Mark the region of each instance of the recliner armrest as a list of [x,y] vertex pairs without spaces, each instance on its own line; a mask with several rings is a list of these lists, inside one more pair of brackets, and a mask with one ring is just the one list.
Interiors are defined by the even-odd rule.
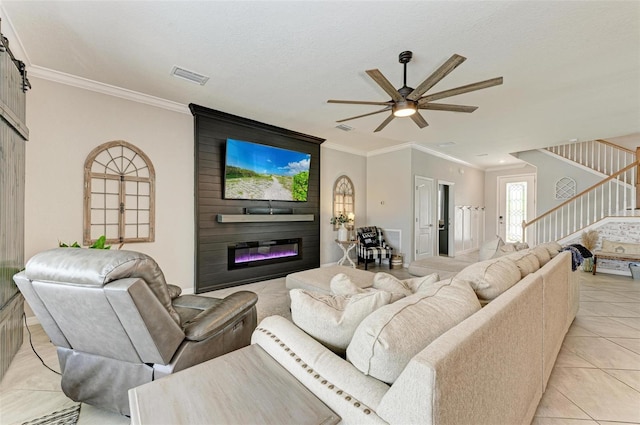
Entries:
[[171,284],[167,284],[167,287],[169,294],[171,301],[181,295],[183,289],[179,286]]
[[220,331],[239,316],[250,309],[256,304],[258,297],[255,293],[248,291],[239,291],[228,296],[222,300],[222,303],[205,310],[184,324],[184,332],[187,339],[193,341],[201,341],[206,339]]

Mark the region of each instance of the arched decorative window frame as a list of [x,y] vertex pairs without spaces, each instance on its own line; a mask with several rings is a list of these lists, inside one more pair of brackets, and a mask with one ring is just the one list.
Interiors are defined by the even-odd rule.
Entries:
[[[350,213],[355,214],[355,191],[353,183],[347,175],[341,175],[335,180],[333,188],[333,216],[336,217],[341,213],[347,216]],[[334,230],[338,230],[339,224],[335,223],[334,226]],[[347,202],[347,197],[350,197],[350,202]],[[350,223],[351,226],[354,223]]]
[[556,200],[565,200],[573,198],[577,192],[577,185],[576,180],[570,177],[566,176],[557,180],[555,184],[554,191],[554,196]]
[[[92,150],[86,158],[84,168],[84,216],[83,239],[84,245],[92,245],[98,237],[92,237],[92,226],[104,226],[106,235],[107,225],[113,226],[117,223],[106,223],[106,217],[109,209],[105,200],[102,207],[92,205],[92,195],[117,195],[119,206],[117,213],[118,221],[118,237],[107,236],[107,243],[115,244],[139,242],[153,242],[155,238],[155,170],[152,162],[144,152],[132,144],[122,140],[106,142]],[[93,223],[92,218],[95,211],[104,211],[105,223]],[[104,180],[104,192],[94,192],[93,187],[94,180]],[[107,181],[117,181],[118,193],[107,193]],[[111,160],[105,164],[97,161],[98,156],[106,152]],[[135,237],[124,237],[127,233],[127,227],[135,226]],[[127,193],[127,184],[136,183],[136,193]],[[128,161],[126,167],[123,161],[114,168],[108,166],[118,159]],[[95,163],[106,170],[101,173],[93,171]],[[136,222],[127,221],[128,214],[136,214]],[[140,221],[140,212],[149,213],[146,220]],[[148,230],[140,236],[143,226],[148,226]],[[125,150],[132,154],[130,158],[125,156]],[[148,184],[148,190],[140,190],[143,186]],[[137,166],[134,161],[142,164]],[[135,208],[130,207],[135,202]],[[145,169],[149,171],[140,173]],[[106,172],[108,169],[114,173]],[[119,148],[121,152],[117,156]]]

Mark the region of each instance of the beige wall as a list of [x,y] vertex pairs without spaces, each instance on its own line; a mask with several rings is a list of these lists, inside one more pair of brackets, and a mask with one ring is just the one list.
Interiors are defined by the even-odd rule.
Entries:
[[367,217],[367,204],[366,157],[321,146],[321,212],[320,216],[321,224],[321,256],[320,261],[321,265],[334,263],[342,257],[342,251],[334,242],[338,234],[329,222],[332,216],[333,200],[332,194],[334,184],[338,177],[345,175],[349,177],[354,185],[356,226],[364,225]]
[[[407,148],[386,153],[369,156],[367,160],[367,220],[358,225],[373,225],[388,229],[401,230],[401,247],[399,253],[407,254],[412,252],[413,212],[413,178],[411,174],[411,149]],[[408,262],[406,257],[404,262]]]
[[412,156],[412,171],[414,175],[421,176],[434,179],[436,184],[440,181],[445,181],[454,184],[455,197],[454,202],[455,205],[463,205],[484,206],[484,171],[431,155],[414,148]]
[[177,284],[187,291],[193,291],[194,271],[193,262],[194,248],[193,119],[190,114],[175,112],[29,76],[33,87],[27,94],[27,122],[30,132],[30,139],[27,143],[26,178],[25,257],[29,258],[37,252],[57,246],[58,240],[82,243],[83,209],[83,168],[86,157],[93,148],[108,141],[125,140],[143,150],[152,161],[156,171],[156,241],[152,243],[126,244],[123,248],[144,252],[156,259],[169,282]]
[[402,242],[400,251],[404,256],[405,263],[412,261],[414,250],[414,183],[415,175],[433,179],[435,183],[442,180],[455,184],[455,204],[484,206],[484,171],[455,163],[408,146],[397,150],[367,157],[367,224],[375,225],[388,229],[400,229]]

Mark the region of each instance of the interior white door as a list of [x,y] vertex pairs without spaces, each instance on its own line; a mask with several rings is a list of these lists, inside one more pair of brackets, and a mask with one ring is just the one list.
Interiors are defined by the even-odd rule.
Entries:
[[[529,174],[525,175],[498,177],[498,200],[497,213],[498,211],[497,223],[498,235],[506,242],[523,242],[522,227],[522,222],[529,220],[535,217],[535,174]],[[527,235],[524,241],[531,240],[530,235]]]
[[414,214],[415,232],[415,259],[417,260],[432,256],[434,255],[435,237],[435,214],[434,207],[435,203],[434,186],[434,180],[416,175],[415,180],[415,191],[414,200],[415,210]]

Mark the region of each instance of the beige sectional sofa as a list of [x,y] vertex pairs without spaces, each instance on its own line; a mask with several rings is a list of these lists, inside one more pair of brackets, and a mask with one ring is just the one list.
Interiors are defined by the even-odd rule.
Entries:
[[[257,344],[341,417],[345,424],[506,424],[530,424],[546,386],[563,339],[578,310],[578,293],[577,276],[571,272],[571,253],[558,251],[558,244],[550,244],[470,265],[450,280],[424,285],[426,289],[379,308],[360,324],[344,355],[337,354],[290,321],[278,316],[267,317],[258,325],[251,342]],[[390,337],[414,349],[424,327],[429,327],[427,316],[449,301],[454,306],[464,300],[466,310],[456,323],[418,349],[406,364],[393,364],[389,369],[398,371],[387,375],[381,374],[369,364],[363,366],[352,344],[359,344],[362,352],[362,339],[372,340],[371,353],[384,366],[384,362],[404,361],[390,351]],[[394,325],[369,326],[371,316],[401,317],[407,311],[413,311],[410,319]],[[308,273],[302,281],[308,291],[313,284]],[[367,287],[366,275],[358,274],[360,287]],[[319,279],[319,289],[326,289],[326,277]],[[479,297],[469,302],[469,288]],[[425,315],[416,315],[417,308],[427,308]],[[287,282],[289,287],[297,285],[295,277]],[[515,285],[506,281],[517,278]],[[446,314],[445,308],[437,313]]]

